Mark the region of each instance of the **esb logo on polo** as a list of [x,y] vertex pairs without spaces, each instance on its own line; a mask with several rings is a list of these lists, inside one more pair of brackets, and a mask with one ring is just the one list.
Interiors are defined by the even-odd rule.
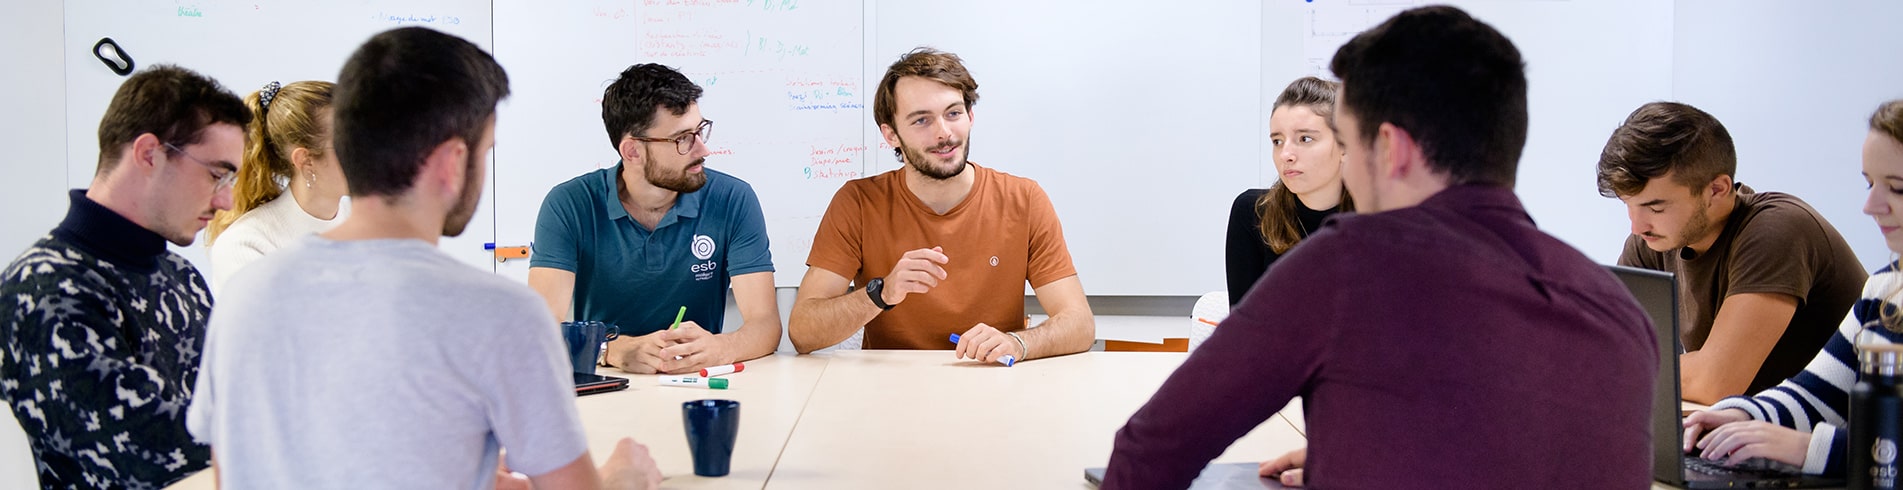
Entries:
[[718,265],[716,261],[711,260],[716,251],[716,244],[712,238],[706,235],[694,235],[691,245],[690,251],[695,260],[704,262],[697,263],[690,265],[690,269],[694,274],[694,281],[705,281],[713,278]]

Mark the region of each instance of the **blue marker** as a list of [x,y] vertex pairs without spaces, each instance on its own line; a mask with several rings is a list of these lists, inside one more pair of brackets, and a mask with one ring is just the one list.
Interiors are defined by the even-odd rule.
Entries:
[[[996,362],[1003,364],[1008,367],[1014,366],[1015,361],[1015,357],[1007,354],[999,358]],[[957,334],[951,334],[949,338],[952,343],[957,344],[960,340],[960,336]]]

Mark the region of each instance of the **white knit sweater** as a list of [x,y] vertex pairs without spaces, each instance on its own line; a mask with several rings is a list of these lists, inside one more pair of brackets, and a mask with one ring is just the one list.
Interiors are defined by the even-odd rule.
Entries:
[[216,295],[227,281],[248,264],[282,247],[290,245],[303,236],[327,230],[342,219],[347,204],[340,204],[338,217],[329,221],[313,217],[300,207],[290,192],[285,192],[277,198],[242,215],[221,233],[210,249],[212,292]]

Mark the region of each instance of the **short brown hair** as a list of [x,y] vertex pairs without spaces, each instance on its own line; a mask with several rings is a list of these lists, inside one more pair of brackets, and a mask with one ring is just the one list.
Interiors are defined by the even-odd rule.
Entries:
[[1600,194],[1607,197],[1631,196],[1641,192],[1650,180],[1671,173],[1676,183],[1698,189],[1722,175],[1735,176],[1736,156],[1732,138],[1722,124],[1713,116],[1690,105],[1674,102],[1654,102],[1643,105],[1630,114],[1623,124],[1613,132],[1602,152],[1598,165],[1597,180]]
[[1366,146],[1372,144],[1381,124],[1388,123],[1407,132],[1419,144],[1429,170],[1445,172],[1452,184],[1479,184],[1512,188],[1527,137],[1528,115],[1524,61],[1516,46],[1499,31],[1454,6],[1427,6],[1407,10],[1359,34],[1340,47],[1330,62],[1330,68],[1343,82],[1341,106],[1357,116],[1358,128],[1337,128],[1337,132],[1356,132]]
[[199,142],[204,128],[221,123],[244,127],[252,118],[243,101],[216,81],[188,69],[160,64],[136,73],[122,83],[109,104],[98,128],[100,157],[95,175],[104,175],[115,168],[124,146],[144,134],[154,134],[161,142],[183,147]]
[[506,73],[490,54],[462,38],[421,27],[403,27],[376,34],[356,50],[344,64],[333,92],[333,144],[352,197],[372,196],[395,197],[411,189],[427,155],[440,143],[459,137],[469,146],[472,164],[483,159],[475,153],[500,100],[510,94]]
[[940,51],[929,47],[918,47],[904,55],[889,67],[878,87],[874,103],[875,124],[896,126],[895,114],[896,110],[895,93],[897,83],[902,77],[913,76],[929,79],[960,91],[967,109],[975,105],[979,97],[977,92],[978,84],[966,69],[957,55]]
[[659,109],[665,109],[674,116],[682,116],[702,95],[703,89],[678,71],[665,65],[647,63],[633,65],[624,70],[604,91],[601,105],[604,124],[613,148],[619,153],[619,146],[624,137],[631,136],[641,137],[655,121]]
[[1903,98],[1882,103],[1871,117],[1870,122],[1871,129],[1882,132],[1899,142],[1903,142]]

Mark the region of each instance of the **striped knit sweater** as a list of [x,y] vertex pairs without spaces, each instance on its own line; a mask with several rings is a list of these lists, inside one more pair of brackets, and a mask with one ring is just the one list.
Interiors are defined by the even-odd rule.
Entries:
[[1799,373],[1776,386],[1749,397],[1737,396],[1727,398],[1712,406],[1712,410],[1735,408],[1748,412],[1752,418],[1800,430],[1810,430],[1811,438],[1803,468],[1804,473],[1840,476],[1845,473],[1847,436],[1844,428],[1848,416],[1849,393],[1857,378],[1857,362],[1853,340],[1862,332],[1862,342],[1874,345],[1903,343],[1903,333],[1885,329],[1878,319],[1885,295],[1903,287],[1903,275],[1896,272],[1894,263],[1870,275],[1861,296],[1846,319],[1821,352]]

